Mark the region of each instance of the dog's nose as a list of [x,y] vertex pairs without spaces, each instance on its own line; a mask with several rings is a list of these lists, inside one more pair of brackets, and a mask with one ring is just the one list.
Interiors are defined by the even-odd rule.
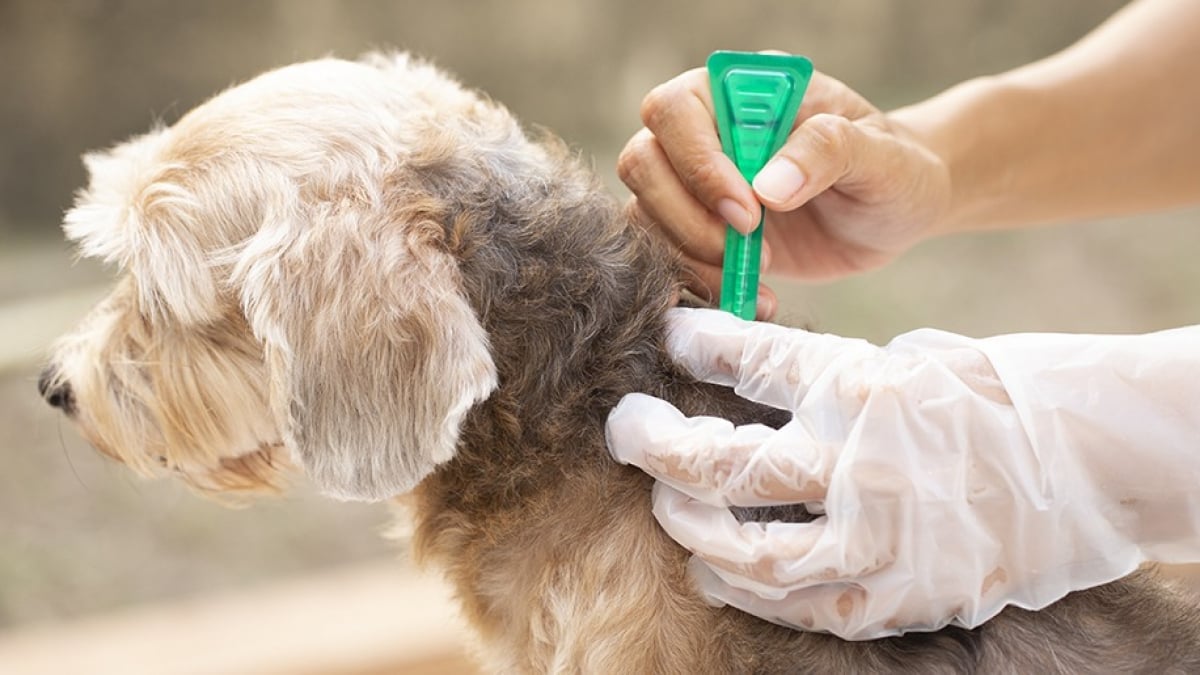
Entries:
[[49,366],[42,371],[38,381],[38,389],[42,397],[52,406],[61,410],[65,413],[70,414],[74,411],[74,398],[69,383],[58,378],[57,371],[54,366]]

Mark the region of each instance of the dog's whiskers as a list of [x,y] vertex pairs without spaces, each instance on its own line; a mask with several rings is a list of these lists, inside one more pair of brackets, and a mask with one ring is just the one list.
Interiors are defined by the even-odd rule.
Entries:
[[90,487],[82,478],[78,472],[64,439],[62,428],[62,419],[57,419],[56,431],[60,448],[70,470],[77,483],[86,490],[90,491]]

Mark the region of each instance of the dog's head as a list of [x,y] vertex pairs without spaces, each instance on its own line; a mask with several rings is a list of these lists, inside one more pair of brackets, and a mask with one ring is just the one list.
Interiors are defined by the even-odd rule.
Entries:
[[452,455],[465,413],[497,387],[497,371],[477,311],[467,299],[460,252],[468,219],[445,195],[457,193],[483,210],[490,193],[525,189],[531,175],[550,176],[549,161],[504,109],[461,88],[434,69],[401,56],[373,56],[361,62],[318,60],[273,71],[218,95],[173,124],[84,159],[91,179],[65,218],[65,231],[83,254],[118,264],[125,276],[76,332],[60,340],[39,385],[45,398],[68,414],[94,446],[143,473],[171,472],[206,490],[273,487],[282,468],[297,463],[324,493],[347,499],[381,499],[405,492]]

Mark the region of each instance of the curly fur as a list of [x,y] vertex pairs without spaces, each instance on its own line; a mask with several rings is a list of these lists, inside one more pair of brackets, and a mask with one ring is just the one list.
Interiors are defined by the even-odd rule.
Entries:
[[167,469],[210,491],[276,486],[290,463],[300,467],[324,492],[340,498],[381,499],[411,491],[418,556],[444,569],[477,633],[481,659],[495,672],[778,673],[1036,673],[1200,671],[1200,614],[1192,602],[1144,573],[1066,599],[1038,613],[1009,609],[983,627],[857,643],[791,630],[702,602],[686,575],[687,554],[661,532],[649,513],[651,479],[608,458],[603,420],[623,394],[640,390],[669,400],[686,413],[779,424],[783,415],[690,379],[670,363],[663,350],[664,321],[680,272],[675,256],[626,219],[585,168],[551,136],[529,137],[507,111],[404,56],[373,56],[358,64],[325,59],[274,71],[219,95],[173,125],[87,159],[93,179],[65,220],[83,254],[112,259],[129,273],[107,302],[58,347],[44,384],[98,448],[145,473]]

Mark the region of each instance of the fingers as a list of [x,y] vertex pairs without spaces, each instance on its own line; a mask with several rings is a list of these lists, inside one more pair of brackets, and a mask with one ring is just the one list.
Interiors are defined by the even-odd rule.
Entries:
[[[655,88],[645,97],[641,112],[646,128],[634,135],[621,154],[617,170],[643,212],[687,258],[698,278],[687,282],[699,295],[715,297],[720,287],[715,277],[723,256],[725,223],[745,233],[758,226],[764,204],[772,213],[787,215],[785,235],[773,240],[790,242],[780,253],[780,272],[812,278],[838,276],[881,263],[883,251],[898,252],[913,242],[929,218],[924,213],[908,218],[912,204],[903,203],[886,211],[904,214],[899,225],[861,215],[859,202],[876,205],[890,199],[913,200],[926,180],[930,168],[912,160],[913,150],[889,132],[883,116],[863,98],[839,81],[817,72],[810,84],[788,143],[756,179],[753,190],[721,148],[713,116],[707,71],[695,68]],[[799,211],[808,201],[835,185],[839,192],[818,211]],[[769,318],[775,314],[775,296],[767,290],[756,317]],[[806,241],[818,244],[798,252],[789,249]]]
[[875,127],[859,123],[864,120],[882,119],[881,113],[863,97],[840,81],[820,72],[814,72],[788,140],[775,157],[756,177],[753,186],[757,198],[770,209],[783,212],[794,210],[844,178],[860,164],[859,158],[848,156],[849,151],[864,154],[861,149],[872,136],[863,130]]
[[844,191],[856,187],[862,192],[874,194],[876,186],[888,186],[897,183],[892,172],[896,168],[897,156],[906,150],[894,137],[876,132],[873,128],[840,115],[821,113],[806,119],[790,136],[787,142],[755,179],[753,186],[756,194],[768,208],[778,211],[792,211],[835,185]]
[[[722,284],[723,250],[709,250],[704,259],[693,256],[689,250],[681,248],[680,257],[686,269],[682,279],[684,285],[700,299],[709,305],[717,305]],[[626,216],[633,222],[639,225],[652,235],[666,242],[672,249],[681,245],[670,231],[659,225],[655,219],[648,214],[636,196],[630,199],[626,207]],[[770,320],[778,311],[778,298],[766,284],[759,284],[756,314],[757,320]],[[719,230],[722,249],[724,244],[724,224],[717,228],[705,226],[707,233],[699,232],[699,241],[706,242],[705,248],[712,247],[712,242],[707,235]],[[764,244],[762,255],[762,267],[765,272],[771,261],[771,248]]]
[[[771,195],[773,202],[761,202],[781,212],[797,208],[821,190],[809,190],[810,195],[780,209],[782,195],[790,196],[800,184],[819,184],[829,172],[827,156],[807,167],[802,162],[768,165],[755,181],[755,191],[751,191],[731,160],[723,153],[716,129],[708,73],[701,67],[686,72],[652,90],[642,102],[641,116],[646,128],[641,138],[627,146],[617,167],[623,180],[638,197],[652,190],[662,168],[646,139],[651,139],[682,187],[707,210],[742,232],[752,231],[760,221],[760,196]],[[846,85],[822,73],[814,73],[797,116],[798,129],[793,135],[798,153],[814,145],[835,153],[840,150],[843,130],[832,119],[844,122],[877,115],[879,111]],[[653,164],[653,170],[637,170],[640,163]],[[668,204],[664,202],[662,207],[652,206],[650,211],[668,211]],[[813,175],[806,180],[803,169],[810,169]],[[669,225],[685,221],[658,220]]]
[[[786,592],[786,582],[778,577],[773,568],[778,560],[792,560],[809,556],[817,547],[826,531],[824,522],[819,520],[808,523],[739,523],[727,508],[705,504],[663,483],[657,483],[653,493],[653,512],[660,525],[678,543],[695,554],[711,567],[736,580],[738,586],[766,597],[779,597]],[[767,532],[767,526],[775,526],[771,534]],[[827,579],[813,579],[814,583]]]
[[756,308],[756,321],[769,321],[774,318],[778,310],[778,299],[773,290],[764,284],[760,284],[758,291],[758,300]]
[[[821,73],[814,74],[788,141],[750,186],[722,151],[713,116],[707,71],[695,68],[654,89],[644,100],[641,112],[646,127],[630,140],[618,161],[618,172],[647,216],[688,259],[697,277],[688,286],[703,296],[717,296],[716,272],[723,256],[725,222],[745,233],[757,226],[764,205],[776,225],[769,234],[778,262],[776,272],[811,279],[833,278],[879,266],[927,235],[949,208],[950,180],[944,162],[909,136],[898,133],[885,116],[849,87]],[[769,318],[775,314],[774,295],[767,291],[756,317]]]
[[638,209],[645,218],[644,222],[659,225],[657,229],[673,244],[690,257],[703,263],[720,267],[723,257],[725,234],[725,224],[719,216],[699,201],[685,185],[670,163],[658,140],[644,128],[629,141],[618,162],[618,172],[622,181],[634,192]]
[[[698,261],[685,254],[681,256],[686,268],[684,282],[687,287],[709,306],[716,306],[719,300],[723,282],[723,266],[710,264]],[[778,312],[778,298],[772,289],[764,283],[759,283],[755,317],[756,321],[770,321]],[[766,257],[766,248],[763,255]]]
[[709,417],[688,418],[667,402],[640,394],[626,395],[610,414],[606,427],[609,451],[619,462],[635,465],[694,498],[713,505],[758,506],[801,503],[824,499],[838,450],[832,443],[816,443],[797,420],[778,430],[756,424],[736,427],[727,420]]
[[641,109],[642,122],[658,141],[674,171],[688,191],[710,210],[741,232],[748,232],[758,225],[760,210],[758,202],[732,161],[724,154],[716,128],[707,71],[697,67],[653,89],[644,99]]
[[[672,357],[696,377],[707,382],[733,387],[739,395],[754,401],[786,410],[797,411],[803,398],[812,386],[824,379],[840,377],[844,372],[858,373],[881,354],[881,350],[865,341],[809,332],[770,324],[745,322],[727,313],[701,309],[673,309],[668,315],[669,328],[667,345]],[[852,397],[859,393],[834,386],[833,391]]]
[[875,639],[915,632],[939,631],[949,625],[976,626],[995,615],[1003,606],[982,615],[972,615],[960,604],[947,603],[944,598],[931,598],[909,585],[887,577],[888,571],[872,573],[853,580],[825,582],[770,595],[761,595],[740,586],[738,581],[724,579],[719,569],[714,569],[698,556],[689,559],[688,570],[701,593],[712,606],[731,606],[772,622],[798,629],[831,633],[847,640]]
[[653,496],[655,517],[666,532],[677,542],[695,554],[726,582],[764,597],[782,598],[789,591],[817,584],[861,577],[882,568],[891,562],[891,549],[876,549],[871,542],[847,541],[845,535],[832,530],[826,516],[807,523],[778,522],[738,522],[727,508],[704,503],[663,483],[655,484]]
[[831,633],[845,640],[874,639],[897,635],[912,629],[914,624],[904,624],[876,606],[878,602],[867,590],[855,583],[835,582],[815,585],[789,592],[778,597],[765,597],[726,582],[698,556],[689,560],[689,572],[708,603],[715,606],[731,606],[769,621],[796,629]]

